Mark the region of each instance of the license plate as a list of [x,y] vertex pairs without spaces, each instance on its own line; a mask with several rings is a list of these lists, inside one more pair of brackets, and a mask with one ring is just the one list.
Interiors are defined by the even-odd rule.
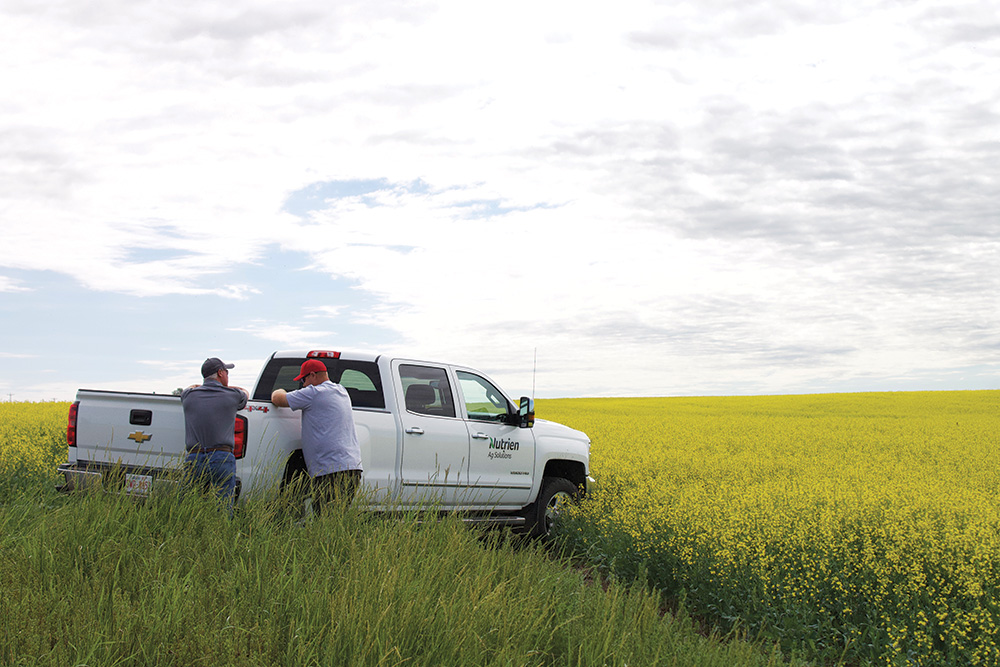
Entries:
[[129,494],[140,495],[149,495],[152,485],[153,478],[149,475],[127,474],[125,481],[125,492]]

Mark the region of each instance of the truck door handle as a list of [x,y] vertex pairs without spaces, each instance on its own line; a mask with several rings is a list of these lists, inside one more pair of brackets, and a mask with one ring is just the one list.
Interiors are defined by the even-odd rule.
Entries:
[[490,439],[488,435],[482,432],[477,432],[471,437],[475,439],[481,439],[486,440]]
[[424,433],[423,429],[416,427],[410,427],[405,430],[405,433],[409,434],[420,435]]

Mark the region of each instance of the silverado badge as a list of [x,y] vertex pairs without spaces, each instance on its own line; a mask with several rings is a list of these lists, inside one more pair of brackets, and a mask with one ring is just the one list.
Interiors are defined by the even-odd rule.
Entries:
[[133,433],[128,435],[126,439],[131,439],[140,444],[144,443],[146,441],[151,439],[152,435],[150,434],[148,435],[141,431],[137,431]]

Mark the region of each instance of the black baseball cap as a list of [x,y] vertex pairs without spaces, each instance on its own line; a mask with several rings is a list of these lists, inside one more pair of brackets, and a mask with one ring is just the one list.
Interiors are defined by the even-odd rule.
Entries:
[[207,358],[202,365],[201,371],[204,379],[214,374],[223,369],[230,369],[234,368],[234,364],[225,364],[218,358]]

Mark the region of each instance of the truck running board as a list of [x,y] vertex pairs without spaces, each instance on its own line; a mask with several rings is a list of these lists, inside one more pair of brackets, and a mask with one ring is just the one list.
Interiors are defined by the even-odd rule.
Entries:
[[[525,517],[513,515],[495,515],[481,514],[472,516],[461,516],[460,519],[464,524],[475,525],[512,526],[523,526],[526,522]],[[419,524],[431,521],[436,521],[448,514],[447,512],[439,512],[415,517],[414,521]]]
[[525,524],[525,518],[521,516],[509,516],[505,515],[493,516],[477,516],[463,517],[462,521],[466,523],[475,524],[485,524],[498,525],[519,526]]

